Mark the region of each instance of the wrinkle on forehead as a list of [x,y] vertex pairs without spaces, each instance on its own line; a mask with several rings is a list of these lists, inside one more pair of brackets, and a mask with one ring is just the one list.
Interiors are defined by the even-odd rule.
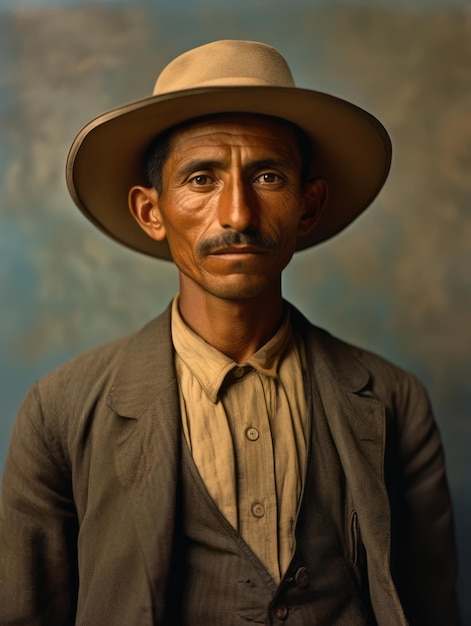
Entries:
[[241,126],[250,127],[270,127],[278,129],[284,128],[294,133],[296,126],[287,120],[271,116],[251,113],[226,113],[216,114],[195,118],[167,130],[172,136],[184,131],[200,127],[230,124]]
[[219,147],[222,153],[232,148],[249,149],[255,150],[261,153],[274,153],[278,156],[289,161],[300,156],[294,132],[290,127],[276,121],[258,116],[239,116],[228,116],[223,119],[202,121],[181,129],[176,130],[171,139],[170,146],[170,154],[190,152],[207,148],[217,153]]

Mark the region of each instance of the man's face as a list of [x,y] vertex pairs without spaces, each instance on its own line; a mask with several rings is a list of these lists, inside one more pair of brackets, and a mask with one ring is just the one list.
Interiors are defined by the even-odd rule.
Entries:
[[316,194],[301,179],[301,157],[293,129],[286,125],[269,119],[246,115],[225,117],[216,121],[205,121],[176,131],[171,139],[169,156],[163,167],[161,193],[155,192],[156,201],[144,230],[157,240],[167,237],[174,261],[180,272],[182,289],[199,289],[223,299],[242,299],[256,297],[271,288],[279,288],[282,271],[292,257],[298,234],[304,234],[313,227],[323,200],[313,199]]

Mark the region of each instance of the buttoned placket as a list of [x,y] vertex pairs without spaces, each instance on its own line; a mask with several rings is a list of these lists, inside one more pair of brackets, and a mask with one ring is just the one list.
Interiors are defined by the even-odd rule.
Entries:
[[177,353],[176,364],[180,385],[182,423],[186,439],[197,468],[209,493],[227,519],[259,558],[276,583],[289,564],[294,548],[293,528],[301,490],[305,451],[304,420],[305,416],[303,380],[298,355],[302,353],[302,342],[293,352],[294,344],[290,347],[289,359],[282,356],[290,338],[289,319],[275,337],[244,364],[237,364],[207,344],[183,324],[175,301],[172,313],[172,335]]
[[[265,563],[275,580],[279,579],[277,509],[274,451],[270,422],[270,412],[275,381],[270,377],[259,373],[251,368],[236,366],[229,375],[231,381],[226,387],[223,402],[236,407],[236,413],[231,426],[237,463],[236,473],[239,504],[239,533],[253,549],[262,562]],[[250,408],[250,413],[242,410],[242,405]],[[242,394],[244,398],[243,405],[238,401]]]

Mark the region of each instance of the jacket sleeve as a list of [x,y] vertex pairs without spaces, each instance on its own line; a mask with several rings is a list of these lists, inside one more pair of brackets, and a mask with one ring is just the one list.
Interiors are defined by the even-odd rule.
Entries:
[[394,485],[391,496],[392,502],[392,564],[393,576],[408,619],[412,626],[455,626],[460,623],[457,604],[456,589],[457,563],[451,501],[446,477],[444,454],[438,430],[426,392],[415,378],[407,375],[399,378],[396,387],[392,439],[395,443],[395,450],[389,452],[392,456],[392,474],[390,484]]
[[38,388],[36,385],[26,397],[15,423],[4,469],[0,505],[0,625],[14,624],[51,626],[73,624],[74,620],[78,581],[77,568],[77,519],[72,495],[70,471],[61,443],[61,434],[48,421],[43,414]]

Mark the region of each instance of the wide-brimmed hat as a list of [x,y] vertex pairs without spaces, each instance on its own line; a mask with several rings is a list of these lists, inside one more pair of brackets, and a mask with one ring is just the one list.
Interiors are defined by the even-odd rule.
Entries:
[[128,206],[128,192],[133,185],[148,185],[144,164],[144,155],[153,139],[167,129],[194,118],[221,113],[249,113],[273,116],[290,121],[302,129],[312,141],[317,174],[325,178],[329,188],[329,197],[319,221],[312,232],[297,241],[297,251],[315,245],[331,237],[346,227],[370,204],[384,184],[390,168],[391,146],[387,132],[377,119],[357,106],[331,95],[295,86],[288,64],[277,50],[262,43],[224,39],[187,51],[167,65],[158,78],[152,97],[136,101],[105,113],[94,119],[79,132],[70,149],[66,169],[67,184],[74,201],[82,211],[100,230],[126,246],[155,257],[172,259],[167,242],[156,242],[144,233],[131,215]]

